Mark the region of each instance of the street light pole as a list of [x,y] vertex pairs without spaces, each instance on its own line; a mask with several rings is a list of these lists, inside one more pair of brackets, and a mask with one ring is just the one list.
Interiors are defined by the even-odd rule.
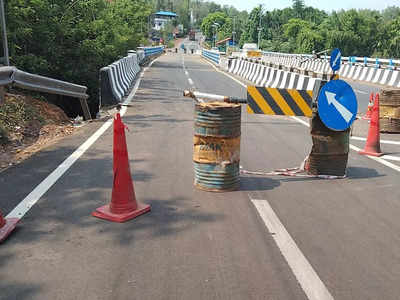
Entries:
[[232,40],[233,44],[233,48],[235,45],[235,34],[236,36],[235,27],[235,23],[236,17],[234,17],[233,20],[233,27],[232,38],[233,42]]
[[211,25],[214,29],[214,49],[216,46],[216,37],[217,29],[220,25],[219,23],[215,23]]

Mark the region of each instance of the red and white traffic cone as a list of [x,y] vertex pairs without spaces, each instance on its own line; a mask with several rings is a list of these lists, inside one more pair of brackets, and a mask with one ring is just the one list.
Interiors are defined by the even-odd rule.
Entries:
[[136,200],[134,188],[130,170],[128,154],[125,133],[125,125],[123,124],[119,113],[117,113],[114,123],[113,150],[113,186],[111,203],[96,209],[92,214],[93,216],[115,222],[124,222],[150,211],[150,206],[139,203]]
[[365,115],[361,118],[364,120],[369,120],[371,119],[372,111],[374,105],[373,100],[374,93],[371,93],[370,96],[369,102],[367,107],[367,111]]
[[367,139],[366,144],[364,150],[360,151],[359,150],[359,154],[365,155],[376,156],[380,156],[384,154],[385,153],[381,152],[380,145],[379,112],[379,94],[376,94],[370,122],[370,125]]
[[4,219],[0,210],[0,243],[6,239],[15,228],[19,220],[18,218],[10,218]]

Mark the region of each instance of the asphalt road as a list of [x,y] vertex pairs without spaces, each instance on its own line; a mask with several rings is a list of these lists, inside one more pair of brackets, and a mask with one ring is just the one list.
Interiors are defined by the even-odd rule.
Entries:
[[[269,230],[260,209],[254,203],[270,206],[301,253],[334,299],[397,299],[400,292],[400,210],[399,171],[351,151],[348,166],[348,178],[340,180],[320,180],[304,178],[242,176],[240,191],[225,193],[207,193],[193,188],[192,146],[193,130],[193,102],[182,96],[182,90],[195,87],[200,91],[236,96],[245,96],[245,88],[230,78],[220,73],[198,56],[169,53],[158,59],[144,75],[132,104],[123,118],[129,129],[127,140],[137,200],[151,205],[152,212],[124,224],[112,223],[91,217],[91,211],[110,201],[112,181],[112,130],[108,129],[48,191],[20,222],[18,228],[0,248],[0,299],[278,299],[310,299],[294,270],[303,266],[293,266],[293,258],[287,257],[278,242],[280,233]],[[241,165],[248,170],[269,170],[297,166],[310,151],[311,141],[308,128],[291,118],[247,114],[243,108],[242,126]],[[53,146],[23,163],[0,174],[1,207],[7,214],[66,157],[102,124],[96,123],[88,126],[80,134]],[[315,277],[309,276],[305,269],[304,276],[312,290],[316,286]],[[361,126],[357,130],[365,137],[366,129]],[[301,262],[301,257],[294,256],[294,262]]]

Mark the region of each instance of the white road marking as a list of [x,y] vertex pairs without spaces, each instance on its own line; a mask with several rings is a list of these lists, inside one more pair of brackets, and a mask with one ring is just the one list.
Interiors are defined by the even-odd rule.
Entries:
[[188,78],[189,84],[193,86],[194,84],[193,80],[190,78]]
[[[22,218],[40,199],[58,180],[98,139],[113,123],[113,119],[111,119],[106,122],[75,151],[67,158],[50,174],[29,194],[5,217],[9,218]],[[129,104],[136,93],[144,74],[152,65],[157,59],[154,59],[143,71],[140,75],[133,89],[123,104]],[[121,117],[125,114],[128,108],[124,105],[120,111]]]
[[[384,140],[380,140],[381,145],[382,144],[385,144],[400,145],[400,141]],[[361,137],[351,136],[350,138],[354,140],[362,141],[366,141],[367,139],[363,137]]]
[[185,75],[188,76],[189,76],[189,74],[187,70],[185,70]]
[[[393,169],[394,170],[400,172],[400,166],[398,166],[385,160],[386,159],[382,159],[382,157],[377,157],[365,155],[365,156],[382,164]],[[350,145],[350,149],[351,149],[358,152],[363,150],[351,144]]]
[[[400,172],[400,167],[387,161],[383,159],[378,157],[366,156],[367,157],[390,168],[391,168],[396,171]],[[230,78],[244,87],[247,88],[247,85],[246,85],[237,79],[226,73],[217,69],[213,64],[204,59],[204,61],[211,65],[217,72],[221,73]],[[302,120],[297,117],[290,117],[292,118],[298,122],[308,127],[310,127],[308,123]],[[350,149],[359,152],[361,149],[351,144],[350,145]],[[354,150],[357,149],[359,150]]]
[[292,118],[298,122],[306,126],[306,127],[310,127],[309,123],[297,117],[293,116],[290,118]]
[[367,94],[369,93],[358,89],[354,89],[355,92],[362,94]]
[[400,161],[400,157],[396,156],[388,155],[384,155],[379,158],[381,158],[386,160],[399,161]]
[[249,197],[262,219],[292,271],[300,284],[308,299],[313,300],[332,300],[334,299],[311,265],[308,261],[275,213],[269,203],[265,200],[252,199],[250,195]]

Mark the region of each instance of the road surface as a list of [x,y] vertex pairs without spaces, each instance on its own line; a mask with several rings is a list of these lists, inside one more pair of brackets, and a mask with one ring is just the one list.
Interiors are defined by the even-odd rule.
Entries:
[[[400,171],[352,151],[349,156],[347,178],[339,180],[319,180],[307,178],[242,176],[240,191],[225,193],[210,193],[197,190],[193,187],[192,145],[194,102],[181,96],[184,89],[193,88],[206,92],[245,97],[246,90],[241,84],[215,69],[199,56],[170,53],[160,58],[146,71],[123,119],[128,128],[127,141],[137,200],[151,205],[152,212],[123,224],[112,223],[92,217],[90,212],[110,201],[112,181],[112,130],[108,129],[48,190],[24,216],[17,229],[0,248],[0,299],[232,299],[398,299],[400,292],[400,208]],[[293,118],[249,115],[242,109],[241,165],[247,170],[269,170],[298,166],[310,150],[311,140],[308,127]],[[17,166],[0,173],[1,208],[7,215],[59,165],[103,124],[93,123],[83,128],[80,134],[70,137],[38,154]],[[367,122],[354,129],[362,137],[366,137]],[[394,155],[399,154],[399,145],[384,144]],[[352,144],[362,148],[364,142],[351,140]]]

